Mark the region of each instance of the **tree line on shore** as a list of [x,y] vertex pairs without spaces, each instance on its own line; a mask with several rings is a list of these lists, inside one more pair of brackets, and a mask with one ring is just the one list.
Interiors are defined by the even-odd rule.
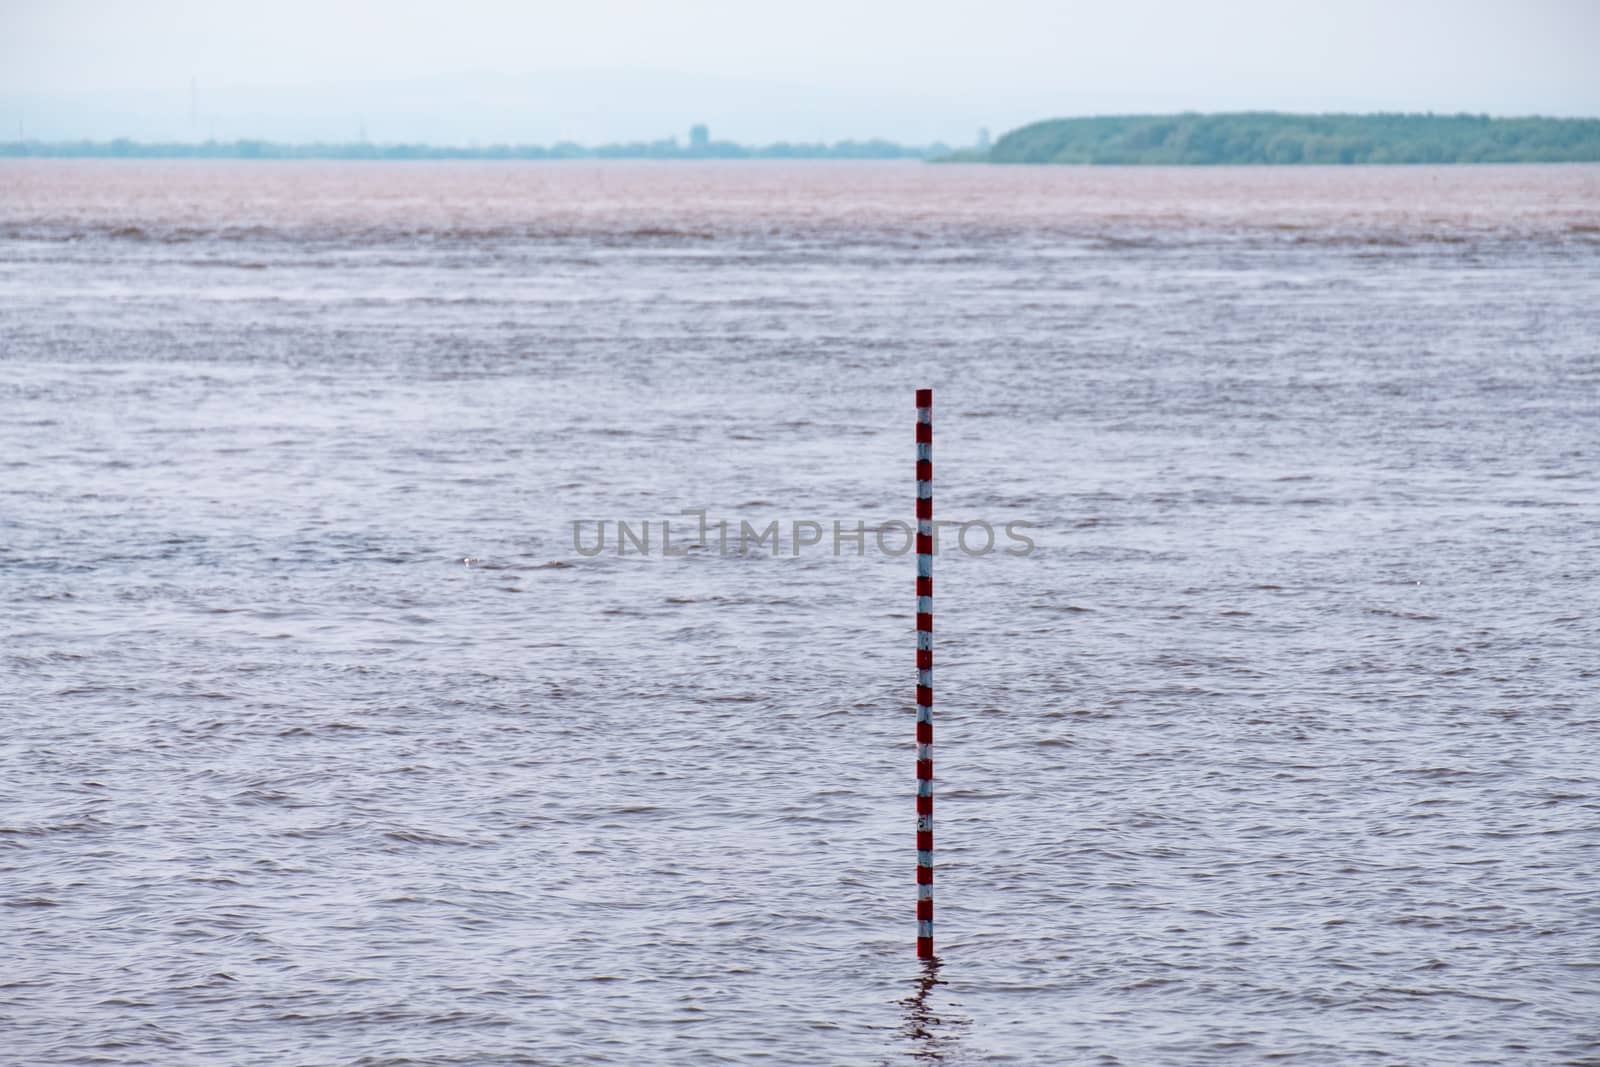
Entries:
[[1205,165],[1210,164],[1382,164],[1600,161],[1600,119],[1494,118],[1483,115],[1383,114],[1298,114],[1247,112],[1243,113],[1109,116],[1047,120],[1016,129],[1000,137],[981,161],[994,163],[1129,164]]

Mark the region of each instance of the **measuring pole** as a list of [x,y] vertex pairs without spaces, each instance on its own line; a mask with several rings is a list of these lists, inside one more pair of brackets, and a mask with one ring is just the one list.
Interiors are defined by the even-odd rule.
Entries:
[[933,959],[933,776],[932,753],[933,656],[932,645],[933,613],[932,389],[917,389],[916,394],[916,505],[917,525],[916,546],[917,572],[916,653],[918,676],[916,695],[916,742],[917,956],[923,959]]

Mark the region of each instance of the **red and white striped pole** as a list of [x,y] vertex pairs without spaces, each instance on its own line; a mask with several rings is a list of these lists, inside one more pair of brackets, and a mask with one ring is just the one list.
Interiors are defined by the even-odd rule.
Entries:
[[917,957],[933,959],[933,871],[932,666],[932,595],[933,534],[932,497],[932,389],[917,389],[916,394],[916,512],[917,602],[916,625],[918,682],[916,692],[917,715],[916,719],[917,903]]

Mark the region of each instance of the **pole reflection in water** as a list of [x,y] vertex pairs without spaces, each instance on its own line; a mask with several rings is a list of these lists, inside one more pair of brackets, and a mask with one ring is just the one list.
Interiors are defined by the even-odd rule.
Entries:
[[955,1053],[961,1031],[971,1024],[969,1019],[942,1012],[930,1000],[935,987],[948,984],[938,976],[943,962],[937,956],[921,961],[921,971],[916,980],[916,992],[901,1002],[904,1013],[903,1033],[912,1043],[910,1054],[915,1058],[941,1063]]

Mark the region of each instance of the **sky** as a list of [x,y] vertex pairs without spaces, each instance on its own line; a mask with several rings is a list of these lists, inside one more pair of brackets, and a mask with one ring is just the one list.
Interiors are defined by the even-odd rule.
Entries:
[[1420,111],[1598,116],[1600,106],[1600,0],[984,0],[808,0],[804,3],[751,0],[451,0],[447,3],[351,0],[0,0],[0,137],[188,139],[248,137],[462,143],[686,139],[690,123],[707,122],[715,137],[748,142],[884,137],[908,143],[970,144],[981,125],[998,133],[1030,121],[1065,115],[1193,110]]

